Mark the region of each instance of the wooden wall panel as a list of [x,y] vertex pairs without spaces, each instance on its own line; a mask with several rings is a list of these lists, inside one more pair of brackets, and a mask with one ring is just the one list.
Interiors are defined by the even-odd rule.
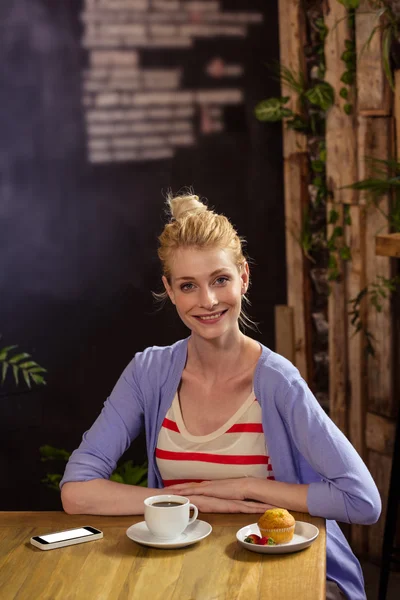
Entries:
[[[303,4],[301,0],[279,0],[279,24],[280,46],[280,62],[295,74],[306,73],[304,47],[306,43],[306,28],[304,10]],[[285,158],[295,153],[307,151],[307,139],[304,134],[291,130],[286,129],[284,122],[283,153]],[[294,92],[282,81],[281,88],[282,96],[289,96],[290,100],[286,106],[296,112],[299,108],[297,100]]]
[[366,416],[366,444],[368,448],[377,452],[391,456],[393,455],[394,445],[396,424],[393,420],[368,412]]
[[[306,135],[287,129],[283,122],[284,184],[285,207],[288,305],[294,310],[294,324],[295,348],[294,363],[307,382],[312,381],[311,339],[310,282],[308,272],[308,262],[301,247],[301,232],[304,210],[308,205],[308,176],[309,168]],[[304,48],[306,41],[306,29],[303,3],[299,0],[279,0],[280,56],[281,64],[287,67],[297,76],[300,72],[306,74]],[[288,106],[297,112],[299,107],[295,93],[282,82],[282,95],[292,97]]]
[[[345,280],[343,270],[343,265],[336,252],[334,254],[340,266],[341,276],[341,281],[332,282],[328,305],[329,339],[329,388],[330,416],[343,433],[348,434],[347,381],[347,366],[348,362],[347,353],[347,312],[345,286]],[[340,216],[335,226],[343,226],[344,222],[343,217],[344,215],[343,204],[338,204],[328,203],[328,213],[333,208]],[[328,225],[328,237],[332,235],[333,225]]]
[[[349,415],[349,427],[348,431],[350,440],[360,455],[365,459],[365,423],[366,401],[366,366],[365,343],[362,333],[356,333],[355,326],[351,322],[352,317],[349,313],[351,307],[348,303],[348,368],[349,396],[347,400]],[[365,207],[352,205],[349,208],[349,214],[352,224],[346,227],[346,240],[351,252],[351,259],[346,265],[346,290],[348,302],[356,297],[365,285]],[[365,319],[366,313],[366,303],[362,302],[360,309],[361,320]]]
[[368,557],[378,563],[380,563],[382,547],[385,522],[387,505],[388,492],[391,474],[392,458],[388,456],[372,451],[368,451],[368,467],[381,495],[382,501],[382,513],[380,518],[376,524],[371,525],[367,527],[368,537]]
[[327,178],[328,188],[333,194],[333,202],[351,204],[357,203],[358,194],[354,190],[341,188],[354,182],[357,174],[357,154],[354,116],[345,114],[343,107],[345,101],[340,97],[338,92],[343,85],[340,80],[345,68],[343,63],[340,59],[345,47],[345,40],[350,37],[346,16],[346,9],[335,0],[325,3],[325,22],[329,30],[325,45],[326,69],[326,81],[332,85],[335,91],[335,104],[327,113],[326,134],[327,158]]
[[370,36],[371,32],[377,24],[375,11],[371,10],[371,5],[369,0],[361,0],[359,9],[356,14],[357,71],[357,92],[358,114],[366,116],[370,115],[377,116],[381,116],[390,115],[392,94],[384,72],[382,66],[382,54],[381,47],[382,43],[380,30],[377,30],[367,47],[367,42]]
[[275,308],[275,351],[289,360],[293,363],[295,362],[295,345],[294,322],[294,312],[293,308],[285,305],[277,305]]
[[[373,341],[375,356],[369,356],[367,363],[368,400],[368,410],[387,416],[393,415],[394,411],[393,405],[395,401],[392,379],[393,367],[393,351],[390,297],[379,299],[383,311],[379,312],[369,302],[367,309],[367,329],[373,336]],[[379,211],[367,195],[363,195],[363,200],[366,204],[366,236],[369,241],[366,246],[366,281],[369,286],[379,281],[379,277],[391,278],[391,259],[375,255],[375,246],[373,242],[377,234],[385,234],[389,232],[389,224],[386,216],[390,210],[390,200],[388,196],[382,197],[379,202]],[[366,161],[364,157],[375,157],[381,159],[390,158],[391,121],[388,117],[377,118],[359,117],[359,178],[363,179],[372,175],[373,171],[370,162]]]
[[310,279],[308,273],[308,262],[305,258],[300,242],[304,208],[308,205],[308,156],[304,154],[294,154],[284,161],[286,241],[287,280],[287,290],[288,305],[294,309],[294,322],[295,350],[294,363],[306,381],[311,381],[311,322],[310,299]]

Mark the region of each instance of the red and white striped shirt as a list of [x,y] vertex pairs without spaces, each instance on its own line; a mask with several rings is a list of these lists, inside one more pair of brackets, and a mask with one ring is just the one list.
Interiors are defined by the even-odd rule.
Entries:
[[177,393],[163,422],[158,438],[156,450],[156,462],[165,486],[186,482],[243,477],[253,477],[274,479],[272,467],[263,431],[261,416],[261,408],[252,391],[248,399],[225,424],[210,434],[198,436],[189,433],[184,424]]

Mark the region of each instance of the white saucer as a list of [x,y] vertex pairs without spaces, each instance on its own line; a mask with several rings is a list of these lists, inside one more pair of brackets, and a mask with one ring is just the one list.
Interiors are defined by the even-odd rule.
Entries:
[[270,546],[267,545],[263,546],[249,543],[244,541],[245,538],[251,534],[261,535],[257,523],[246,526],[237,531],[236,536],[239,543],[248,550],[255,552],[269,554],[280,554],[296,552],[308,547],[319,536],[319,529],[315,526],[306,522],[296,521],[295,526],[295,532],[292,540],[289,543]]
[[212,529],[211,525],[208,523],[197,519],[194,523],[190,524],[182,534],[176,538],[171,540],[162,540],[149,532],[145,521],[140,522],[129,527],[126,532],[127,536],[132,540],[143,545],[158,548],[163,548],[167,549],[184,547],[195,543],[205,538],[211,533]]

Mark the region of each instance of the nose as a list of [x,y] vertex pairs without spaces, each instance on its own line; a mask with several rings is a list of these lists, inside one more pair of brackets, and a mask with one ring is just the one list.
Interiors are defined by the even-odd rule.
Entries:
[[207,288],[204,289],[200,291],[199,303],[199,307],[204,308],[208,310],[212,310],[214,306],[218,305],[218,300],[214,291],[207,287]]

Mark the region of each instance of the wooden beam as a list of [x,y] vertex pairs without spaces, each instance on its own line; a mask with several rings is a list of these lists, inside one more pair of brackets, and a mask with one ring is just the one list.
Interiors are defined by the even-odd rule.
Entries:
[[[342,262],[339,257],[337,252],[333,252],[340,269],[340,280],[331,283],[331,291],[328,302],[329,344],[329,385],[330,417],[346,436],[348,434],[347,378],[348,353],[347,340],[347,311],[345,287],[345,281]],[[344,226],[344,215],[343,204],[328,203],[328,213],[333,209],[340,215],[334,226]],[[328,225],[328,237],[331,236],[334,225]]]
[[[279,24],[280,46],[280,63],[286,67],[296,76],[301,72],[306,78],[306,72],[304,48],[306,44],[306,28],[304,8],[302,0],[279,0]],[[295,153],[307,151],[307,137],[302,133],[287,129],[284,120],[283,125],[284,130],[283,139],[283,155],[286,158]],[[294,91],[283,81],[281,83],[281,90],[282,96],[289,96],[290,99],[286,106],[295,112],[300,110],[298,99]]]
[[368,448],[377,452],[391,456],[393,455],[395,437],[396,425],[395,421],[373,413],[368,412],[366,416],[366,443]]
[[400,257],[400,233],[389,233],[387,234],[381,234],[375,237],[375,243],[376,241],[375,251],[376,255],[380,256],[393,257]]
[[[286,233],[287,291],[288,304],[294,310],[294,344],[295,348],[294,363],[306,381],[311,382],[312,378],[311,336],[310,280],[308,272],[308,262],[305,257],[301,245],[301,232],[305,209],[309,202],[308,188],[309,170],[309,161],[307,147],[307,139],[305,135],[287,128],[284,121],[283,126],[284,183]],[[300,73],[306,76],[304,47],[306,43],[306,27],[304,9],[302,0],[279,0],[280,62],[292,71],[296,77]],[[295,111],[300,111],[297,95],[282,81],[282,95],[291,97],[288,107]]]
[[285,305],[277,305],[275,308],[275,351],[293,363],[295,363],[295,345],[294,322],[294,312],[293,308]]
[[326,130],[327,162],[327,180],[328,188],[332,194],[335,203],[358,204],[358,195],[355,190],[342,188],[353,183],[357,176],[356,127],[355,116],[345,114],[343,109],[344,101],[339,95],[338,91],[343,85],[340,80],[344,70],[344,64],[340,58],[345,48],[345,42],[350,36],[347,20],[347,12],[344,6],[335,1],[323,3],[326,24],[329,30],[325,44],[326,70],[325,80],[331,84],[335,91],[335,100],[334,104],[327,113]]
[[[362,458],[366,459],[365,434],[366,390],[366,378],[365,373],[366,367],[365,341],[362,332],[356,332],[356,325],[351,322],[353,317],[350,313],[350,307],[348,303],[347,316],[348,378],[349,385],[347,402],[349,417],[349,439]],[[347,303],[356,298],[365,285],[365,232],[366,228],[365,207],[361,206],[350,205],[348,214],[350,218],[351,224],[345,226],[346,240],[351,252],[351,260],[347,262],[345,267]],[[365,321],[366,311],[365,299],[361,302],[360,311],[361,320]]]
[[378,28],[369,43],[367,43],[372,32],[378,23],[376,17],[376,11],[372,10],[370,0],[361,0],[360,5],[356,13],[356,37],[357,59],[357,106],[359,115],[368,116],[387,116],[391,114],[392,94],[383,69],[381,32]]
[[[391,303],[389,296],[385,298],[378,298],[382,308],[380,312],[369,302],[367,307],[366,328],[372,336],[372,342],[375,352],[374,356],[369,355],[367,361],[368,409],[372,412],[390,417],[395,414],[396,399],[393,387],[393,330],[391,322]],[[391,119],[386,117],[378,118],[359,117],[359,147],[360,151],[359,168],[359,180],[364,179],[375,175],[372,164],[365,157],[384,159],[390,158],[391,136]],[[366,205],[366,239],[373,241],[377,235],[387,235],[389,231],[388,219],[384,216],[390,213],[390,200],[388,196],[382,197],[379,201],[379,209],[371,201],[367,194],[363,193],[362,198]],[[392,273],[390,259],[385,256],[376,256],[374,243],[366,243],[366,283],[372,292],[373,285],[381,283],[381,277],[389,279]]]
[[391,474],[392,458],[383,454],[372,451],[368,451],[368,467],[380,493],[382,501],[382,513],[377,523],[371,525],[367,527],[368,541],[368,558],[375,562],[380,563],[382,556],[382,543],[386,517],[388,493]]
[[284,160],[284,184],[285,206],[286,236],[287,291],[288,305],[294,309],[294,320],[295,350],[294,363],[305,380],[310,383],[312,378],[311,335],[312,330],[310,301],[311,291],[310,277],[308,272],[309,266],[301,246],[301,231],[304,215],[304,210],[308,205],[308,154],[294,154]]

